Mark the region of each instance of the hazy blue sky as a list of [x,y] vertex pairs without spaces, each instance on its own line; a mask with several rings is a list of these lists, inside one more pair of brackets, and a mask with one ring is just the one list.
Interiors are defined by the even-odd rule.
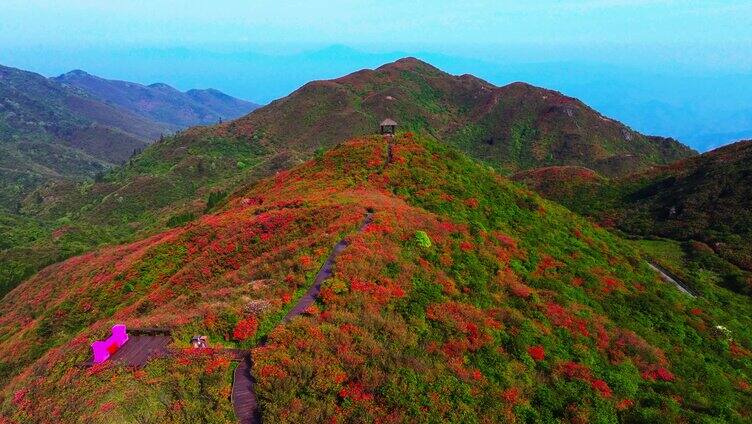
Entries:
[[752,30],[752,2],[748,0],[544,0],[507,1],[500,0],[426,1],[263,0],[259,1],[215,0],[210,2],[166,0],[3,0],[0,4],[0,43],[4,48],[38,46],[226,46],[252,45],[275,51],[314,45],[343,44],[380,50],[417,48],[493,59],[495,47],[525,46],[528,61],[553,56],[558,59],[585,56],[618,63],[655,59],[662,62],[716,68],[752,68]]
[[210,2],[169,0],[0,0],[0,63],[52,76],[77,68],[105,77],[145,83],[164,82],[182,89],[214,87],[233,95],[264,103],[287,94],[308,80],[335,77],[366,67],[374,67],[404,55],[416,55],[452,73],[471,73],[501,85],[518,79],[566,92],[641,131],[677,137],[702,150],[741,137],[752,137],[752,0],[533,0],[371,1],[317,0],[269,1],[214,0]]

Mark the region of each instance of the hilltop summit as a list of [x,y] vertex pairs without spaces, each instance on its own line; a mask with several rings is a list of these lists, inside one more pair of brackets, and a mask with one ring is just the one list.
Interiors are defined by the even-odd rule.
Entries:
[[383,65],[374,70],[365,69],[336,79],[310,82],[286,97],[239,120],[228,128],[230,132],[245,131],[242,135],[264,134],[266,138],[287,146],[329,145],[343,138],[371,133],[383,116],[392,116],[406,128],[430,134],[467,152],[472,156],[508,171],[515,171],[543,166],[566,165],[586,166],[608,176],[624,175],[657,164],[665,164],[697,153],[675,140],[643,135],[614,120],[605,117],[578,100],[554,91],[516,82],[499,88],[471,75],[452,76],[418,59],[410,57]]
[[[751,310],[732,295],[733,312],[687,296],[660,280],[630,244],[557,205],[539,198],[451,147],[429,138],[405,133],[394,138],[388,163],[388,145],[381,136],[354,138],[309,161],[238,191],[220,210],[189,223],[128,244],[105,248],[46,268],[0,300],[0,414],[18,422],[95,420],[106,412],[109,421],[232,422],[230,359],[223,348],[239,348],[252,353],[255,394],[264,420],[286,423],[337,421],[440,422],[594,420],[608,422],[746,420],[752,398],[748,388]],[[141,328],[171,327],[171,353],[136,369],[112,364],[82,368],[90,355],[89,342],[106,337],[113,322]],[[337,244],[341,249],[314,305],[288,323],[279,321],[312,283],[312,277]],[[193,334],[207,335],[213,349],[191,350],[188,343]],[[713,329],[720,322],[733,339]],[[726,408],[712,408],[722,399]],[[362,231],[356,229],[371,215]]]

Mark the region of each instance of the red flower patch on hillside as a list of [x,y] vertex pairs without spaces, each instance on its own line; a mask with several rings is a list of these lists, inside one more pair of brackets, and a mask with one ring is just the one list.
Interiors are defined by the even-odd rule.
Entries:
[[260,374],[261,378],[266,379],[283,379],[287,377],[287,372],[280,368],[274,365],[264,365],[261,369]]
[[230,362],[230,358],[223,356],[218,356],[208,361],[205,367],[205,371],[210,374],[216,371],[223,371],[229,368]]
[[602,397],[608,398],[612,396],[612,390],[604,380],[596,379],[591,382],[592,388],[599,392]]
[[518,248],[518,243],[515,239],[510,236],[500,232],[494,230],[493,235],[501,244],[501,245],[509,248],[515,250]]
[[373,395],[367,392],[363,387],[362,383],[356,382],[350,382],[346,387],[341,389],[339,393],[339,396],[344,399],[351,399],[354,401],[369,401],[373,400]]
[[249,317],[238,322],[233,331],[233,338],[238,341],[244,341],[252,337],[256,333],[258,326],[258,320],[254,317]]
[[630,408],[635,405],[635,401],[631,399],[623,399],[616,404],[616,409],[622,411]]
[[740,345],[735,341],[731,341],[729,344],[729,352],[731,356],[738,359],[746,357],[752,356],[752,352]]
[[511,284],[511,291],[514,296],[522,298],[529,298],[532,293],[532,289],[529,287],[521,283]]
[[624,289],[624,284],[620,281],[612,277],[601,277],[600,281],[602,290],[605,294],[609,294],[615,290]]
[[536,346],[532,346],[527,349],[528,354],[536,361],[543,361],[545,358],[545,351],[543,346],[539,345],[534,345]]
[[663,367],[657,367],[652,369],[643,371],[642,378],[649,381],[655,381],[657,380],[670,382],[674,380],[674,375],[667,369]]
[[569,380],[577,380],[589,382],[592,380],[592,373],[590,369],[586,366],[572,361],[566,361],[558,365],[558,372],[564,377]]
[[587,338],[590,334],[587,325],[587,321],[572,314],[562,306],[554,302],[548,302],[545,307],[545,313],[553,325],[567,329],[573,334],[578,334]]
[[305,269],[307,269],[311,267],[313,263],[313,261],[310,256],[306,255],[304,255],[299,258],[299,264]]
[[25,410],[29,405],[31,400],[27,399],[28,389],[22,389],[14,392],[12,400],[12,404],[21,410]]
[[502,399],[508,403],[513,405],[518,404],[521,392],[519,388],[515,387],[511,387],[503,391],[501,395]]
[[557,269],[563,265],[561,262],[556,260],[552,257],[548,255],[543,255],[537,264],[536,269],[533,273],[534,276],[539,277],[544,276],[548,271]]
[[[491,329],[496,329],[502,327],[499,323],[487,316],[485,312],[471,305],[457,302],[446,302],[448,303],[430,305],[426,312],[426,317],[431,320],[440,322],[464,334],[467,339],[467,344],[457,344],[455,341],[455,346],[461,346],[465,349],[472,351],[476,351],[492,340],[491,336],[487,333]],[[453,352],[458,353],[460,352],[456,349],[449,349],[446,353]]]
[[475,198],[469,198],[464,201],[464,204],[468,207],[472,209],[475,209],[479,207],[479,201]]
[[405,297],[405,291],[396,283],[392,281],[383,281],[381,284],[353,279],[350,286],[353,292],[360,292],[370,294],[378,304],[384,304],[394,299]]

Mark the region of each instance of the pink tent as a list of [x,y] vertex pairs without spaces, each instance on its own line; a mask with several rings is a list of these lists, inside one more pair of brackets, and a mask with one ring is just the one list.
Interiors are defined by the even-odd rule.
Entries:
[[112,335],[104,341],[96,341],[91,344],[93,352],[93,361],[95,364],[104,362],[121,347],[127,342],[129,338],[126,331],[126,326],[123,324],[117,324],[112,327]]

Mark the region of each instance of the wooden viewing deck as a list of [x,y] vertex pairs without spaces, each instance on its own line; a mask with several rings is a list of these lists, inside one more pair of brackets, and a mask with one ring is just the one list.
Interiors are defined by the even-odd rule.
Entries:
[[143,367],[151,358],[160,357],[171,355],[168,346],[171,341],[171,337],[166,335],[136,335],[129,336],[129,340],[111,356],[110,360],[114,362],[136,367]]
[[[169,347],[172,338],[168,335],[129,335],[128,341],[114,353],[110,357],[108,361],[128,366],[137,367],[143,367],[150,359],[172,355],[172,351]],[[89,367],[94,365],[92,357],[82,366]]]

